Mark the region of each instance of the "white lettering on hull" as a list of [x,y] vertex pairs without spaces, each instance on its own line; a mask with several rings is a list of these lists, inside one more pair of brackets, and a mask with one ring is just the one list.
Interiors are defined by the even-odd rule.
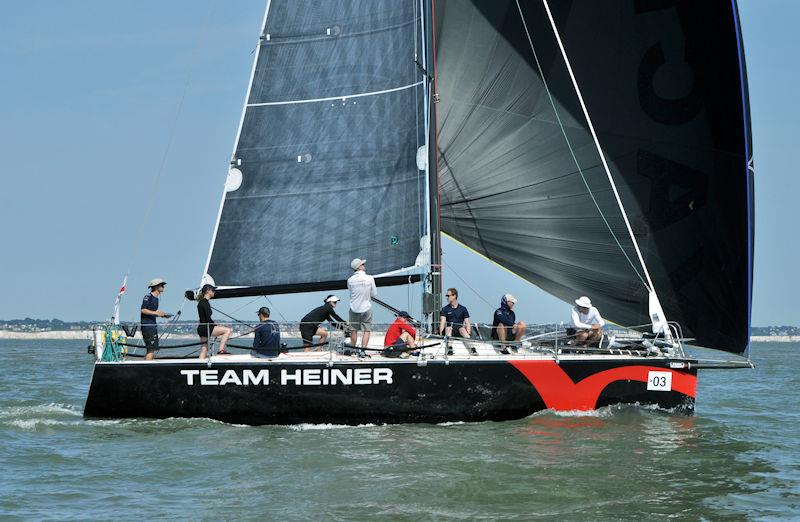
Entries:
[[[393,370],[389,368],[349,368],[345,369],[309,368],[293,370],[281,369],[279,381],[281,386],[292,385],[308,386],[393,384]],[[185,376],[187,385],[215,386],[234,385],[241,386],[270,384],[269,370],[263,369],[256,372],[249,369],[242,370],[228,369],[220,376],[220,370],[212,369],[195,369],[191,370],[180,370],[180,374]]]
[[259,370],[258,374],[254,374],[253,370],[245,369],[243,373],[244,378],[242,383],[245,385],[249,385],[251,384],[256,385],[260,383],[264,385],[269,385],[269,370]]
[[291,381],[295,384],[300,384],[302,379],[302,370],[296,370],[290,373],[286,370],[281,370],[281,376],[280,385],[286,385]]

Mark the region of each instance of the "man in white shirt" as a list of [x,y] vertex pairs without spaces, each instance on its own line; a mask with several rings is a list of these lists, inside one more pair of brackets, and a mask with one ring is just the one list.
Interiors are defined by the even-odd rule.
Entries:
[[366,273],[365,264],[367,260],[356,258],[350,264],[355,273],[349,278],[347,283],[350,294],[350,303],[349,322],[353,329],[351,335],[351,344],[356,347],[358,332],[363,330],[361,348],[367,347],[372,327],[372,309],[371,298],[377,296],[377,290],[374,278]]
[[576,306],[572,308],[571,319],[572,326],[576,329],[575,338],[577,344],[584,345],[602,340],[602,327],[606,324],[596,308],[592,306],[590,299],[586,295],[575,300]]

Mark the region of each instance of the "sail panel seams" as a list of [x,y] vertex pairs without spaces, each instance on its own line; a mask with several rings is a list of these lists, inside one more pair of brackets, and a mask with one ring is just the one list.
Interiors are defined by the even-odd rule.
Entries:
[[[209,275],[221,286],[264,289],[304,288],[308,285],[338,284],[352,272],[348,264],[353,257],[367,258],[370,273],[391,273],[414,266],[422,249],[424,176],[416,167],[417,148],[425,142],[423,106],[424,81],[414,62],[416,17],[415,2],[396,2],[392,0],[359,0],[315,2],[308,0],[272,0],[233,160],[241,174],[242,184],[225,196],[208,268]],[[323,29],[327,37],[316,39],[272,40],[286,34],[311,34]]]
[[[654,8],[641,3],[620,3],[615,9],[587,0],[552,3],[554,18],[590,112],[605,156],[667,316],[682,323],[686,335],[697,337],[701,344],[740,353],[747,344],[749,279],[747,263],[750,238],[748,206],[753,195],[734,183],[747,156],[741,137],[749,138],[747,115],[742,113],[742,91],[746,92],[731,1],[717,0],[700,3],[666,0]],[[547,291],[567,301],[588,293],[608,317],[623,325],[647,322],[648,296],[622,252],[633,252],[632,244],[599,167],[599,155],[592,142],[542,2],[525,3],[525,19],[570,144],[565,143],[540,77],[514,0],[449,0],[437,3],[438,120],[443,231]],[[600,209],[622,245],[613,253],[614,241],[591,202],[570,155],[570,145]],[[588,226],[593,209],[597,225]]]

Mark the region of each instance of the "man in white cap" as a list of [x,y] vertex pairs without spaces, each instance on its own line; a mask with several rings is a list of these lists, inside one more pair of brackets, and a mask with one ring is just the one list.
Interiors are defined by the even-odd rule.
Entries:
[[141,331],[146,349],[145,360],[152,360],[158,347],[158,335],[156,321],[156,317],[169,317],[172,316],[159,309],[159,296],[165,291],[166,281],[160,278],[155,278],[149,282],[148,287],[150,291],[144,296],[141,307],[140,314]]
[[500,307],[495,311],[493,321],[492,338],[501,341],[520,341],[524,335],[526,330],[526,325],[523,321],[517,322],[513,309],[517,299],[511,294],[504,294],[501,298]]
[[571,317],[571,324],[576,330],[575,339],[578,344],[585,345],[591,343],[600,341],[602,337],[602,327],[606,324],[596,307],[593,307],[589,297],[582,296],[574,301],[576,305],[572,310]]
[[373,323],[371,298],[377,296],[377,290],[374,278],[366,273],[365,265],[366,259],[356,258],[351,261],[351,267],[355,273],[346,281],[350,294],[350,304],[349,323],[353,329],[351,333],[351,344],[356,347],[358,332],[363,330],[361,348],[367,347]]

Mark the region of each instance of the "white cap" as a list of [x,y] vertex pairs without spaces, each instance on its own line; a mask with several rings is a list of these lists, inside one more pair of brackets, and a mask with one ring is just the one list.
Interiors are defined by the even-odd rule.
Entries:
[[367,259],[364,259],[356,258],[352,260],[350,265],[351,267],[354,271],[358,269],[361,265],[365,264],[366,260]]
[[587,296],[581,296],[580,298],[575,300],[575,303],[580,307],[589,308],[593,305],[592,304],[590,300]]
[[326,297],[325,301],[326,303],[337,302],[341,300],[337,297],[338,296],[333,295],[330,295]]
[[148,283],[148,288],[152,288],[166,283],[167,282],[160,278],[155,278]]
[[517,300],[512,294],[505,294],[505,296],[504,296],[507,302],[511,303],[516,304]]

